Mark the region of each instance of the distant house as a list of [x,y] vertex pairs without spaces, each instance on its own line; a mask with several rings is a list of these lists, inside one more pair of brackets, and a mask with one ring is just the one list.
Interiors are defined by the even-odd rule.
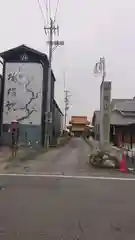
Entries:
[[[135,144],[135,99],[112,99],[111,106],[111,111],[110,130],[110,141],[119,147],[122,145],[125,147],[129,148],[133,148]],[[100,138],[99,130],[100,126],[100,111],[95,111],[93,116],[92,123],[93,127],[94,125],[94,135],[95,139],[99,140]]]
[[110,137],[112,141],[113,142],[118,146],[123,145],[126,147],[132,148],[135,144],[135,100],[133,99],[123,99],[115,100],[117,99],[112,99],[112,104],[111,102],[112,107],[111,116]]

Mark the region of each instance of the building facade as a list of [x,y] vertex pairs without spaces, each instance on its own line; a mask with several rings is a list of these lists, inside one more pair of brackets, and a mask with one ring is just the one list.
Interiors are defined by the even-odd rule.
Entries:
[[56,139],[62,134],[63,128],[63,116],[64,116],[59,107],[56,101],[57,100],[53,100],[53,138]]
[[[119,147],[123,146],[128,149],[135,148],[135,99],[112,99],[111,104],[111,108],[110,127],[110,142]],[[100,111],[95,111],[93,116],[92,123],[94,127],[94,137],[96,140],[100,140],[100,133],[99,129],[100,125]]]
[[135,148],[135,101],[134,99],[126,100],[123,99],[115,100],[116,99],[112,100],[112,104],[111,123],[111,140],[117,147],[123,146],[126,148]]
[[70,124],[68,127],[70,130],[74,135],[74,136],[79,137],[84,133],[86,126],[88,126],[90,123],[87,118],[87,116],[73,116],[71,117],[71,121],[69,121],[69,125]]
[[[49,64],[47,56],[45,54],[38,51],[30,48],[24,45],[18,47],[7,51],[0,54],[4,61],[3,72],[3,79],[1,87],[2,91],[1,92],[0,113],[1,133],[1,140],[3,144],[10,144],[11,140],[10,126],[12,121],[17,120],[19,123],[19,140],[20,144],[27,144],[29,143],[33,145],[38,144],[44,146],[45,136],[45,126],[47,91],[48,67]],[[51,103],[50,101],[51,112],[53,112],[55,79],[53,72],[52,71],[51,88]],[[52,140],[53,134],[53,120],[51,126],[50,141]]]

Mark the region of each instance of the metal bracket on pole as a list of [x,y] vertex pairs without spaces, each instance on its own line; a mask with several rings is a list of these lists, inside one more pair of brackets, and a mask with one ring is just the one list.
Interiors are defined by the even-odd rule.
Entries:
[[48,123],[50,123],[51,125],[52,121],[52,112],[48,112]]

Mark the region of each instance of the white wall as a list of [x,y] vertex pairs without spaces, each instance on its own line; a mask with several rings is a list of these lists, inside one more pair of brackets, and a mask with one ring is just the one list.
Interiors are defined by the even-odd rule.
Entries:
[[[41,117],[42,95],[43,73],[43,69],[41,64],[37,63],[6,63],[5,76],[4,100],[3,119],[3,123],[11,123],[11,121],[21,119],[19,118],[25,117],[25,119],[19,122],[22,124],[27,124],[40,125],[41,123]],[[8,108],[7,104],[8,100],[11,104],[15,104],[9,108]],[[16,76],[13,78],[9,78],[9,75]],[[29,117],[28,115],[29,111],[31,113]],[[31,98],[33,100],[30,102]],[[14,92],[13,90],[14,87]],[[9,90],[12,89],[11,91]],[[15,96],[14,94],[15,91]],[[28,103],[28,108],[27,106]]]

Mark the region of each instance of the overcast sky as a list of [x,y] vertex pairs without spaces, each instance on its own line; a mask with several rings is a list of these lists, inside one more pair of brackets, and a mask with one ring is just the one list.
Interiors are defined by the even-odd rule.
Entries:
[[[69,115],[86,115],[91,118],[95,109],[99,109],[99,87],[101,82],[99,77],[95,78],[92,73],[95,63],[99,60],[100,56],[104,56],[106,60],[107,75],[106,80],[112,80],[112,97],[123,98],[132,98],[135,94],[135,7],[135,0],[85,0],[81,1],[77,0],[60,0],[59,10],[57,16],[57,22],[60,28],[60,35],[57,39],[65,41],[65,46],[57,48],[53,55],[53,61],[52,65],[56,78],[55,97],[62,110],[64,106],[63,102],[64,94],[64,71],[66,76],[66,84],[72,95],[70,102],[72,106],[69,111]],[[3,51],[21,44],[26,44],[31,47],[47,53],[47,46],[46,42],[47,38],[43,32],[44,22],[36,0],[0,0],[0,51]],[[51,0],[51,6],[54,13],[57,0]],[[46,15],[45,2],[46,0],[40,0],[45,13]]]

